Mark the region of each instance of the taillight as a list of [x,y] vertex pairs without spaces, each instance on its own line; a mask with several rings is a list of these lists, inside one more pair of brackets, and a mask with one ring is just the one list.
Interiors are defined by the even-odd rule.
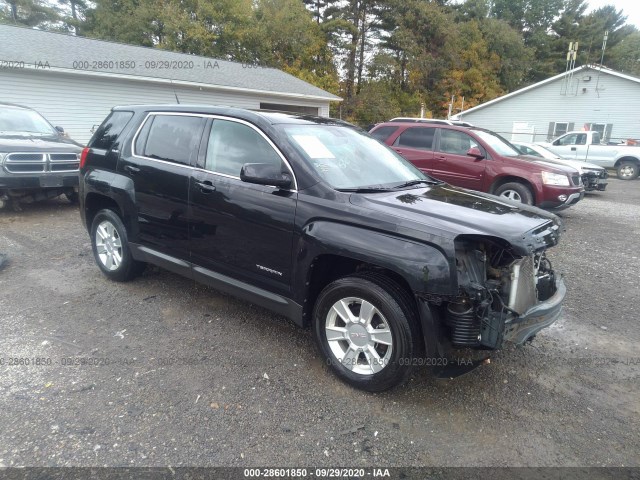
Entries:
[[90,149],[89,147],[85,147],[82,151],[81,153],[80,160],[79,168],[82,169],[84,168],[86,161],[86,159]]

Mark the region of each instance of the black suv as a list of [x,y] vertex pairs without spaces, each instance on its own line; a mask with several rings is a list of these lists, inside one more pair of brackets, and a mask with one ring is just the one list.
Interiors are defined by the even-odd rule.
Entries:
[[523,343],[559,317],[566,288],[545,256],[545,250],[558,242],[561,224],[555,215],[490,195],[457,188],[426,176],[392,150],[352,125],[332,119],[281,113],[198,106],[117,106],[96,132],[80,159],[80,198],[82,219],[89,232],[96,262],[106,276],[122,282],[138,275],[148,261],[285,315],[302,327],[312,327],[321,353],[335,372],[352,386],[379,392],[405,381],[415,364],[445,364],[457,348],[498,349],[506,342]]
[[0,103],[0,209],[10,202],[19,210],[19,203],[56,197],[64,193],[72,202],[77,200],[78,173],[79,159],[82,148],[79,144],[65,137],[60,127],[54,127],[37,112],[29,108],[12,104]]

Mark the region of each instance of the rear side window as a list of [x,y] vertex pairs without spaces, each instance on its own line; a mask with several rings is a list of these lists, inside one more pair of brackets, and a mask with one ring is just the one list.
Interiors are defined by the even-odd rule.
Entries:
[[428,150],[432,150],[433,146],[433,141],[436,129],[432,128],[412,127],[404,131],[398,138],[395,143],[395,146]]
[[116,147],[117,139],[133,116],[133,112],[125,111],[114,111],[108,116],[95,133],[89,143],[89,147],[97,149],[110,150]]
[[370,132],[370,135],[379,140],[383,142],[387,139],[394,133],[397,131],[398,127],[392,126],[384,126],[379,128],[374,131]]
[[[153,115],[146,122],[153,121],[149,128],[142,156],[187,165],[195,158],[200,140],[204,119],[196,116],[164,115]],[[138,141],[136,141],[136,154],[140,154]]]

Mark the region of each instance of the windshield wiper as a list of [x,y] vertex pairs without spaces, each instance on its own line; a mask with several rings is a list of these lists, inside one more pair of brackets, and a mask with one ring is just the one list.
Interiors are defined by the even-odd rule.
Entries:
[[391,190],[390,188],[380,187],[362,187],[358,188],[352,188],[336,189],[341,192],[358,193],[372,193],[387,192]]
[[399,189],[417,185],[422,184],[435,185],[440,184],[445,182],[433,179],[432,180],[428,179],[422,179],[420,180],[414,180],[410,181],[397,185],[392,188],[397,189]]

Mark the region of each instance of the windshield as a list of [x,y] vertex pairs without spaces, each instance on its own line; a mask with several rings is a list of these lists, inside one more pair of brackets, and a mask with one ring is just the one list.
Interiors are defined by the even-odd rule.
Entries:
[[41,116],[37,113],[33,111],[13,108],[0,107],[0,132],[4,134],[8,133],[21,134],[34,134],[57,135],[57,131]]
[[554,153],[543,146],[537,145],[536,148],[541,156],[548,159],[552,159],[559,158],[559,156]]
[[497,154],[504,156],[514,157],[522,154],[517,150],[517,149],[503,138],[496,134],[487,131],[481,130],[472,130],[477,135],[493,149]]
[[294,147],[304,156],[320,177],[337,190],[380,189],[398,188],[409,182],[418,181],[436,182],[393,151],[375,139],[348,127],[331,125],[285,125],[283,129]]

